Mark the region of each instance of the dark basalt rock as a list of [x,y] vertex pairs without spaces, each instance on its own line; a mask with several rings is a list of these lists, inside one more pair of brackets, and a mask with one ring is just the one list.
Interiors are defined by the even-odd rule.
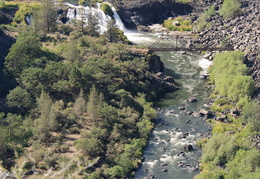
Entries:
[[193,103],[199,101],[194,97],[192,97],[188,99],[189,101],[189,102]]
[[169,165],[166,163],[160,165],[164,167],[167,166]]
[[185,110],[186,108],[181,106],[177,109],[181,110]]
[[150,175],[146,178],[149,179],[154,179],[156,177],[153,175],[154,174]]
[[162,22],[170,17],[181,15],[185,15],[191,13],[193,8],[188,4],[181,3],[177,3],[171,0],[161,0],[147,1],[139,0],[132,2],[134,1],[125,1],[121,3],[117,1],[113,1],[111,0],[114,5],[119,9],[118,13],[126,27],[131,29],[135,29],[140,25],[145,26],[158,23],[162,23]]
[[193,150],[193,146],[190,144],[188,144],[184,146],[184,150],[186,151],[190,151],[189,152]]

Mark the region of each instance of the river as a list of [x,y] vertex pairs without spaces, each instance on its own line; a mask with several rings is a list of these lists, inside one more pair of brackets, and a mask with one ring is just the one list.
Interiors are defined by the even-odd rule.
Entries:
[[[159,179],[190,179],[199,173],[198,161],[201,155],[201,151],[196,145],[196,140],[203,138],[211,130],[209,125],[201,119],[185,113],[179,109],[180,106],[185,107],[187,111],[198,111],[203,108],[203,104],[205,103],[208,96],[208,92],[205,85],[205,81],[199,78],[206,70],[211,63],[207,60],[202,58],[199,54],[192,53],[170,52],[157,52],[165,66],[165,74],[173,77],[178,84],[180,89],[171,93],[163,94],[159,100],[155,102],[155,106],[158,110],[158,115],[155,123],[156,126],[152,132],[147,146],[144,151],[144,160],[141,167],[137,171],[135,177],[137,179],[142,179],[148,176],[153,176]],[[115,8],[112,7],[112,9],[117,26],[123,31],[129,40],[140,45],[151,45],[158,37],[157,35],[132,31],[125,28],[120,18],[116,12]],[[71,5],[67,3],[70,8],[67,15],[69,20],[81,18],[77,16],[77,15],[80,10],[90,11],[100,17],[99,24],[101,27],[101,33],[106,30],[106,22],[111,18],[103,13],[100,9],[91,8]],[[184,152],[184,145],[192,145],[193,149],[191,152]],[[197,102],[191,104],[188,99],[192,97],[196,98]]]
[[[198,111],[203,108],[208,96],[208,92],[205,83],[205,81],[199,78],[206,70],[211,63],[211,62],[203,58],[198,54],[187,52],[188,53],[178,52],[156,52],[163,62],[165,67],[165,74],[173,77],[178,84],[180,89],[171,93],[164,94],[155,104],[158,112],[158,116],[156,120],[156,127],[152,132],[147,147],[145,148],[143,156],[144,160],[141,167],[136,171],[135,179],[142,179],[154,175],[155,178],[164,179],[191,179],[200,172],[198,165],[199,159],[201,156],[201,149],[196,146],[196,140],[203,138],[204,135],[210,132],[211,128],[203,119],[186,114],[183,110],[179,110],[179,106],[187,108],[185,111]],[[152,35],[141,33],[128,32],[126,34],[130,40],[138,44],[143,45],[151,44],[157,37],[156,35]],[[184,152],[184,146],[189,144],[193,146],[193,150],[190,152]],[[198,102],[191,103],[188,99],[192,97],[196,98]]]

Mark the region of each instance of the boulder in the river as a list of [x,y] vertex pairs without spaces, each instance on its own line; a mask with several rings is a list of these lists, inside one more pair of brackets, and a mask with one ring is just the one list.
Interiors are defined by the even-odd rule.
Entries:
[[210,74],[203,74],[198,78],[203,79],[208,79],[209,75]]
[[182,106],[178,106],[180,107],[177,109],[181,110],[185,110],[186,108]]
[[190,144],[186,144],[184,147],[185,152],[186,151],[190,151],[189,152],[193,150],[193,146]]
[[168,170],[166,169],[161,170],[164,172],[168,172]]
[[183,134],[182,138],[187,138],[185,137],[189,136],[189,133],[187,132]]
[[214,113],[211,111],[203,109],[202,108],[199,112],[199,113],[201,117],[205,116],[205,119],[213,118],[214,117]]
[[193,113],[193,111],[187,111],[188,116],[189,115],[192,115]]
[[154,179],[156,177],[152,174],[148,176],[147,179]]
[[189,101],[189,102],[193,103],[199,101],[194,97],[192,97],[188,99]]
[[186,123],[191,123],[191,120],[187,120]]
[[141,159],[141,162],[144,162],[146,158],[144,155]]
[[160,165],[164,167],[167,166],[169,165],[166,163]]

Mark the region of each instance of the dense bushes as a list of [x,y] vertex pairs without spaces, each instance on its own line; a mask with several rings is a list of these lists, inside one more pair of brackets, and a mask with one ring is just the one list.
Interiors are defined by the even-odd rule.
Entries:
[[[0,125],[1,132],[12,131],[11,135],[4,135],[0,137],[1,148],[0,155],[1,159],[9,158],[2,163],[6,167],[12,159],[21,159],[21,154],[28,162],[25,168],[35,167],[44,170],[53,168],[49,175],[61,170],[66,173],[59,173],[70,177],[74,174],[99,178],[123,177],[129,175],[140,163],[140,157],[148,139],[150,132],[153,127],[151,120],[156,117],[156,112],[147,100],[154,98],[158,91],[154,84],[155,80],[153,75],[149,71],[149,62],[151,55],[147,56],[126,50],[128,48],[121,44],[113,44],[117,39],[109,38],[107,34],[102,35],[98,38],[85,35],[79,31],[71,29],[71,35],[62,37],[58,34],[54,36],[46,35],[38,36],[28,27],[28,31],[22,32],[18,37],[16,42],[11,48],[5,62],[5,69],[15,77],[19,86],[15,87],[7,96],[8,111],[15,114],[3,114]],[[78,151],[73,153],[74,157],[66,159],[67,163],[63,163],[65,159],[60,153],[71,152],[71,148]],[[68,140],[67,135],[76,135],[78,139],[68,144],[63,141]],[[95,166],[90,168],[85,164],[94,161]],[[23,153],[24,146],[30,146],[28,153]],[[13,156],[19,150],[19,156]],[[69,169],[63,170],[67,165]],[[32,159],[27,158],[30,154]]]
[[[220,118],[212,121],[213,125],[213,135],[203,146],[203,154],[201,159],[202,165],[201,163],[202,172],[195,179],[213,178],[226,179],[233,178],[259,178],[260,174],[259,150],[256,149],[252,141],[255,136],[259,136],[260,125],[259,106],[259,101],[252,101],[250,97],[254,89],[253,81],[251,77],[247,76],[248,72],[247,67],[243,64],[244,56],[242,52],[236,51],[230,52],[220,53],[215,56],[213,65],[209,70],[211,82],[216,86],[214,91],[217,96],[222,95],[218,98],[214,97],[214,104],[210,107]],[[241,116],[236,115],[232,116],[229,112],[236,107],[240,107],[242,114]],[[220,120],[222,116],[223,120]]]
[[165,20],[163,24],[165,27],[173,31],[188,31],[192,30],[191,22],[188,20],[181,18],[182,17],[177,17],[177,18]]
[[240,7],[241,5],[240,0],[224,0],[223,5],[222,3],[222,7],[219,11],[219,12],[224,18],[225,19],[230,19],[234,18],[240,14]]
[[209,69],[210,77],[211,82],[216,86],[214,92],[231,100],[238,103],[236,104],[240,107],[244,106],[249,99],[254,90],[254,84],[252,78],[249,76],[247,76],[248,70],[245,64],[243,64],[244,56],[243,52],[235,51],[233,52],[228,52],[222,53],[218,53],[214,59],[214,65]]

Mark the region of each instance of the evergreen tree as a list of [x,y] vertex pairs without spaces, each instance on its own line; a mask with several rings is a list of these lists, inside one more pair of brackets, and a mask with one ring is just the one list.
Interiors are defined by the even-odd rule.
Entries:
[[105,36],[108,40],[110,42],[116,42],[117,38],[117,36],[118,28],[117,28],[114,20],[111,20],[107,22],[107,30],[104,35],[105,35]]
[[29,31],[27,32],[21,33],[18,37],[16,43],[10,48],[10,52],[8,54],[5,59],[5,65],[8,71],[10,71],[13,75],[17,76],[25,69],[31,66],[34,61],[35,58],[39,58],[42,55],[41,46],[39,42],[39,37],[35,34]]
[[89,97],[87,105],[87,111],[89,115],[90,115],[93,120],[93,124],[100,116],[100,112],[104,104],[104,98],[103,94],[98,92],[95,86],[92,86],[92,87],[90,91]]
[[33,100],[30,94],[24,89],[23,89],[19,86],[12,90],[11,90],[7,96],[7,105],[10,107],[18,108],[16,109],[20,112],[24,112],[32,107],[33,103]]
[[88,35],[95,37],[99,36],[99,28],[100,28],[98,24],[98,18],[95,14],[89,13],[87,17],[87,25],[86,30]]
[[76,100],[73,106],[73,110],[74,112],[77,116],[78,118],[81,114],[82,116],[83,111],[84,113],[86,109],[86,100],[85,100],[83,91],[81,88],[79,95]]
[[52,100],[49,95],[46,92],[42,91],[40,98],[37,98],[37,100],[38,110],[40,114],[39,118],[35,120],[35,136],[42,141],[44,141],[48,140],[48,135],[50,131],[55,129],[57,127],[56,114],[54,109]]
[[57,14],[53,7],[54,7],[53,3],[49,0],[41,0],[41,4],[42,3],[39,11],[36,11],[34,14],[34,21],[35,31],[38,32],[46,33],[51,31],[55,30],[56,26]]

